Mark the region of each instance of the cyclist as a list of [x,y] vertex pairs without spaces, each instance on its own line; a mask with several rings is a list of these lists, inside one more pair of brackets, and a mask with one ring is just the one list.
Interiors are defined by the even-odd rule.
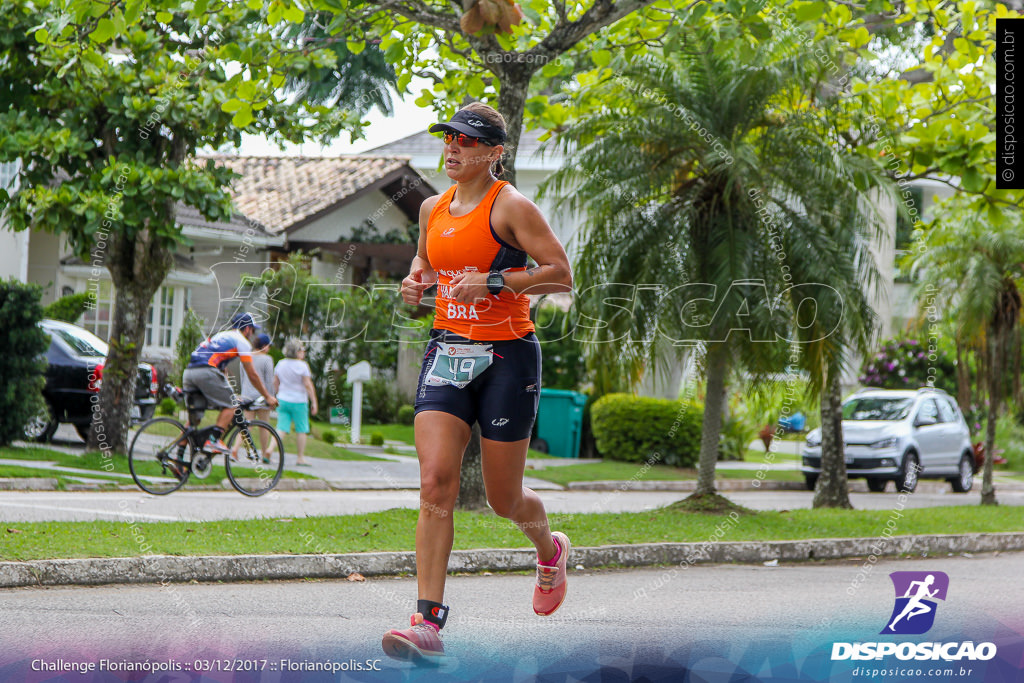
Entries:
[[[502,115],[483,103],[473,103],[458,111],[449,122],[436,124],[429,131],[444,133],[445,170],[455,184],[442,194],[426,199],[420,207],[418,252],[400,289],[405,303],[418,304],[427,288],[437,283],[435,321],[421,371],[415,407],[415,441],[420,465],[421,501],[416,533],[417,605],[410,629],[390,630],[381,641],[386,654],[397,659],[442,658],[445,652],[439,634],[449,614],[443,596],[454,531],[452,514],[458,493],[461,461],[475,421],[480,424],[483,478],[488,501],[495,513],[516,523],[537,549],[537,581],[533,596],[533,611],[545,617],[558,609],[565,597],[569,539],[560,532],[551,533],[541,498],[522,484],[529,441],[538,406],[541,360],[526,294],[571,291],[572,274],[566,253],[536,205],[505,181],[498,181],[506,129]],[[527,270],[528,254],[538,265]]]
[[226,366],[232,359],[237,358],[251,383],[258,393],[264,397],[268,406],[275,407],[278,402],[253,367],[251,342],[259,330],[251,314],[246,312],[234,315],[231,320],[230,329],[219,332],[201,343],[191,355],[189,363],[183,374],[183,387],[185,391],[199,391],[207,400],[209,408],[221,408],[215,425],[202,449],[211,454],[229,454],[229,449],[221,439],[231,421],[234,410],[235,399],[233,390],[224,371]]

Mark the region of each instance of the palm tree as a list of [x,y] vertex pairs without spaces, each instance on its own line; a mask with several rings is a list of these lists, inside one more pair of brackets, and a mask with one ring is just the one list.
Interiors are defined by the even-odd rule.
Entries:
[[[793,283],[835,283],[835,278],[854,278],[859,269],[847,267],[855,240],[839,236],[844,228],[859,231],[868,221],[863,212],[837,211],[837,207],[865,207],[880,175],[869,161],[839,154],[813,98],[819,64],[794,41],[768,39],[755,46],[730,47],[709,32],[687,33],[681,50],[620,65],[619,75],[595,86],[591,94],[606,104],[567,128],[557,140],[572,163],[553,174],[544,189],[564,198],[560,205],[588,216],[575,273],[582,289],[601,283],[661,283],[661,296],[649,304],[634,303],[632,319],[621,314],[622,302],[598,295],[581,303],[588,315],[604,323],[593,327],[596,339],[619,337],[614,351],[629,360],[646,353],[653,363],[656,338],[672,338],[674,344],[697,343],[702,350],[707,384],[695,501],[713,494],[726,376],[739,364],[754,372],[778,369],[769,365],[807,291],[792,290]],[[814,346],[814,368],[820,372],[839,355],[834,341]],[[842,295],[855,286],[845,281],[838,290]]]
[[291,25],[286,30],[286,37],[317,48],[326,47],[336,56],[332,64],[321,66],[311,62],[302,77],[290,77],[286,84],[289,91],[297,97],[315,104],[352,109],[355,114],[362,116],[375,107],[388,116],[393,110],[390,92],[397,80],[395,70],[374,42],[367,41],[361,52],[355,54],[348,49],[345,26],[331,24],[338,21],[332,14],[321,12],[309,12],[301,24]]
[[1019,209],[1005,210],[993,206],[982,214],[965,199],[955,197],[936,208],[933,219],[923,232],[913,268],[921,277],[922,306],[946,307],[956,322],[958,342],[984,349],[984,382],[988,395],[985,443],[985,454],[981,503],[988,506],[997,504],[992,478],[992,456],[995,446],[995,429],[1004,398],[1015,380],[1008,371],[1013,366],[1019,367],[1021,347],[1022,282],[1024,278],[1024,216]]

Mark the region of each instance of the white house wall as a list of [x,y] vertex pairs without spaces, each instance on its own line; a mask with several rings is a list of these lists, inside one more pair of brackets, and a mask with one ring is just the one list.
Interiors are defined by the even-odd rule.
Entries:
[[360,226],[367,218],[372,219],[379,233],[384,234],[392,230],[406,228],[410,222],[408,218],[384,192],[372,192],[358,198],[339,209],[313,221],[288,235],[289,241],[300,242],[308,241],[331,242],[350,239],[353,228]]
[[7,229],[5,222],[0,217],[0,279],[6,279],[13,278],[23,282],[28,280],[28,259],[29,235],[28,231],[15,232]]

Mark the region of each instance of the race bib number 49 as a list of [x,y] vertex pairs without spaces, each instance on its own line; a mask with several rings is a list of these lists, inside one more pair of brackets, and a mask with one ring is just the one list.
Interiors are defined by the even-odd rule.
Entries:
[[491,345],[475,344],[450,344],[438,341],[437,349],[424,381],[429,386],[451,385],[462,389],[491,365],[493,355]]

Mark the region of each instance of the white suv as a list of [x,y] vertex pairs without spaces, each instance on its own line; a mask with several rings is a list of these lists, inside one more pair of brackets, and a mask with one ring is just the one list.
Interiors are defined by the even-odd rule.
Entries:
[[[945,478],[950,482],[954,491],[962,493],[971,490],[975,466],[968,427],[955,401],[941,389],[925,388],[914,391],[861,389],[842,404],[842,426],[847,474],[851,478],[866,478],[869,491],[884,492],[888,481],[894,481],[898,491],[913,492],[919,478]],[[809,489],[813,490],[821,470],[821,428],[811,431],[806,438],[806,446],[802,455],[802,471]]]

